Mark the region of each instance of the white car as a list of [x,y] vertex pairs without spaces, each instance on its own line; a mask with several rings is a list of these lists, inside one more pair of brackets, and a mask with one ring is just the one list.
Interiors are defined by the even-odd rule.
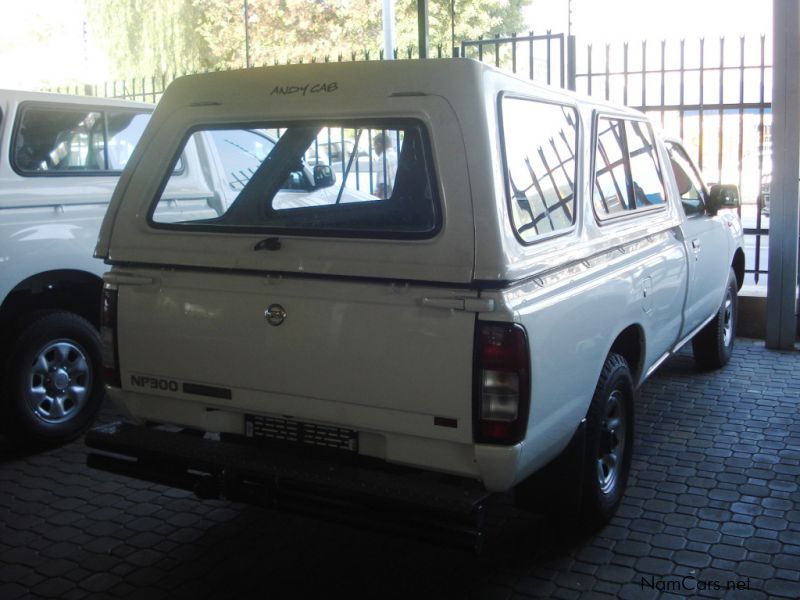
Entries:
[[[186,77],[170,85],[123,176],[102,229],[96,254],[108,264],[104,290],[104,340],[108,391],[128,420],[89,432],[90,464],[192,488],[202,495],[237,495],[246,488],[315,490],[322,495],[389,499],[392,504],[473,511],[489,493],[515,490],[519,505],[533,509],[556,488],[575,504],[588,527],[609,519],[623,495],[632,453],[635,389],[668,357],[691,339],[698,362],[707,368],[725,365],[734,344],[737,291],[744,277],[744,258],[735,187],[717,185],[708,190],[677,140],[661,141],[642,113],[530,83],[468,59],[272,67]],[[208,135],[255,130],[276,131],[274,148],[256,158],[243,186],[215,183],[220,166],[206,164],[209,195],[197,201],[198,214],[175,215],[169,165]],[[355,194],[358,151],[334,177],[302,175],[310,150],[333,139],[370,139],[378,131],[395,139],[396,173],[387,198]],[[191,436],[176,434],[174,426],[195,432]]]
[[104,396],[98,334],[103,263],[92,256],[100,225],[118,179],[150,117],[151,105],[94,98],[4,90],[0,90],[0,330],[2,334],[0,412],[0,425],[6,434],[23,443],[60,443],[76,437],[89,426]]

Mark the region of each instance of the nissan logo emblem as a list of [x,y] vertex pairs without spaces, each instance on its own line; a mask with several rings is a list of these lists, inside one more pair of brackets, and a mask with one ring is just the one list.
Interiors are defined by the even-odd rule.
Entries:
[[286,311],[281,305],[277,304],[271,304],[265,312],[265,317],[269,324],[275,326],[281,325],[286,317]]

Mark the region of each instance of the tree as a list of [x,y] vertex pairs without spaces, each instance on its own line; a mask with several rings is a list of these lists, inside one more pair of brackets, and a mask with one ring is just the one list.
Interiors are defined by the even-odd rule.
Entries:
[[[441,46],[445,56],[449,56],[453,43],[458,46],[462,40],[470,40],[497,34],[505,35],[522,31],[524,27],[523,10],[533,0],[455,0],[452,6],[454,14],[451,19],[451,0],[430,0],[428,4],[429,8],[429,34],[431,47]],[[416,50],[418,43],[417,14],[417,0],[397,0],[397,19],[398,45],[401,49],[410,47]]]
[[204,37],[197,32],[197,25],[204,19],[197,2],[190,0],[181,0],[166,2],[159,0],[117,0],[110,2],[103,0],[85,0],[90,34],[97,38],[116,68],[118,76],[125,77],[141,76],[198,70],[215,67],[218,58],[210,52]]
[[[380,11],[376,12],[377,0],[342,0],[315,2],[304,0],[248,0],[248,27],[250,43],[250,63],[257,65],[281,61],[329,57],[335,57],[340,53],[348,54],[352,51],[376,46],[382,31]],[[199,30],[205,41],[220,61],[220,66],[227,68],[245,66],[243,3],[232,3],[226,0],[195,0],[206,17]]]
[[[110,57],[116,66],[118,76],[126,77],[201,70],[239,68],[245,66],[245,17],[243,0],[174,0],[167,2],[156,0],[86,0],[92,34],[102,39]],[[369,50],[371,58],[377,58],[382,44],[382,20],[380,0],[247,0],[247,24],[250,65],[280,62],[343,57],[348,60],[354,52],[362,59]],[[455,40],[472,39],[482,35],[505,34],[521,30],[523,25],[522,9],[532,0],[455,0]],[[396,9],[397,48],[404,55],[407,48],[412,48],[412,55],[417,57],[417,0],[397,0]],[[449,56],[451,44],[451,0],[429,0],[429,23],[431,46],[441,45]]]

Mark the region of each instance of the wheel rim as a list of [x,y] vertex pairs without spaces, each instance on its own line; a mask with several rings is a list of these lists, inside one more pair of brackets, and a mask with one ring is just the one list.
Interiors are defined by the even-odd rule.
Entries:
[[725,348],[731,344],[733,337],[733,300],[730,291],[726,295],[723,310],[723,341]]
[[91,366],[84,349],[72,340],[56,340],[47,344],[34,356],[28,376],[25,393],[28,406],[34,415],[45,422],[55,424],[64,422],[77,415],[86,403],[90,392]]
[[605,406],[605,413],[600,432],[600,439],[597,463],[597,473],[600,489],[605,494],[611,493],[617,484],[622,465],[625,445],[626,431],[626,415],[624,394],[619,390],[614,390],[609,397]]

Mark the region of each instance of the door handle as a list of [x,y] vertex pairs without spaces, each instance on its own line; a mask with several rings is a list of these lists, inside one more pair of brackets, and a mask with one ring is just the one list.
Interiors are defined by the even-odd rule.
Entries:
[[692,247],[695,251],[699,251],[701,247],[701,243],[699,239],[693,239],[691,243]]

